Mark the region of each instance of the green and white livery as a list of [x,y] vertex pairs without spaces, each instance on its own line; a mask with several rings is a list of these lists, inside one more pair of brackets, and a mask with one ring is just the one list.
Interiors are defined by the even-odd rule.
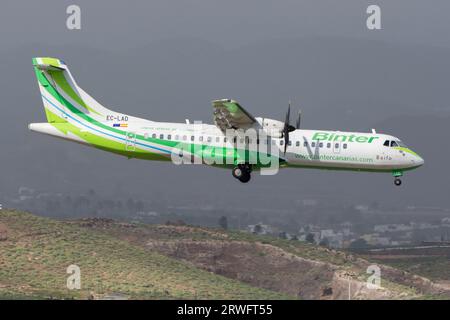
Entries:
[[33,58],[33,64],[48,122],[28,124],[30,130],[73,141],[131,158],[166,161],[177,163],[197,163],[232,169],[233,176],[242,182],[249,182],[252,171],[259,171],[263,174],[272,174],[285,167],[382,172],[393,173],[395,185],[400,185],[403,172],[423,165],[424,160],[394,136],[376,133],[350,132],[300,129],[300,113],[295,127],[289,124],[290,106],[284,122],[271,119],[253,116],[235,101],[230,99],[213,100],[213,124],[156,122],[113,111],[103,106],[78,86],[65,63],[61,60],[53,58]]

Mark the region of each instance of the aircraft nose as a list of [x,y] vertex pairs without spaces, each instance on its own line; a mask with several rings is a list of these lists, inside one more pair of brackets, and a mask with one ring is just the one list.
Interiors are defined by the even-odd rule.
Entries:
[[424,164],[424,159],[422,157],[418,156],[416,157],[418,158],[417,161],[418,165],[421,166]]

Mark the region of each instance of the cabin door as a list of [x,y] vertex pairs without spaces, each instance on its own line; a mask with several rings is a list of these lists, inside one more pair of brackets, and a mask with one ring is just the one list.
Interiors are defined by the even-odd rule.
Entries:
[[127,132],[126,135],[125,150],[128,151],[135,151],[136,145],[136,133],[132,132]]

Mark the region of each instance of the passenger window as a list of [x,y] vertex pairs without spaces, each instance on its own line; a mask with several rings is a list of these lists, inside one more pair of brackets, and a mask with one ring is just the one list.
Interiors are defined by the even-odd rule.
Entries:
[[288,146],[292,146],[292,141],[290,139],[288,142]]
[[284,141],[282,140],[280,140],[280,146],[284,145]]
[[308,146],[308,142],[306,141],[304,141],[304,145],[303,143],[304,147],[306,147]]
[[391,147],[397,147],[398,145],[395,141],[391,141]]
[[390,143],[390,141],[388,140],[386,140],[383,145],[387,147],[389,147]]
[[220,137],[216,137],[216,142],[219,143],[220,141]]
[[299,147],[300,145],[300,141],[296,141],[296,146]]
[[315,147],[316,145],[315,141],[314,143],[313,141],[311,144],[311,147]]
[[168,140],[171,140],[171,136],[170,133],[167,137]]
[[335,145],[335,149],[339,149],[339,143],[336,143]]
[[323,143],[321,141],[319,144],[319,148],[322,148],[323,147]]
[[343,145],[344,150],[345,149],[347,149],[347,144],[345,142]]
[[154,134],[156,133],[152,134],[152,138],[156,138],[156,134]]
[[199,141],[202,142],[203,140],[203,136],[199,136]]
[[327,143],[327,148],[331,148],[331,143]]
[[164,134],[160,134],[159,138],[162,139],[164,139]]
[[208,136],[207,139],[207,141],[208,143],[212,141],[212,138]]
[[227,141],[227,137],[224,137],[224,143],[228,142]]
[[191,136],[191,141],[194,141],[195,137],[193,136]]

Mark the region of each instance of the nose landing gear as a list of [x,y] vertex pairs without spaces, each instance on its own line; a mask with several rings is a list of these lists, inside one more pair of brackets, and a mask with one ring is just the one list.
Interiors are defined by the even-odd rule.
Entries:
[[241,182],[243,183],[247,183],[250,180],[251,176],[251,166],[247,164],[238,164],[238,166],[234,167],[232,171],[232,175]]
[[394,177],[394,183],[396,186],[400,186],[402,184],[402,180],[400,178],[403,174],[403,172],[401,171],[393,171],[392,174]]

